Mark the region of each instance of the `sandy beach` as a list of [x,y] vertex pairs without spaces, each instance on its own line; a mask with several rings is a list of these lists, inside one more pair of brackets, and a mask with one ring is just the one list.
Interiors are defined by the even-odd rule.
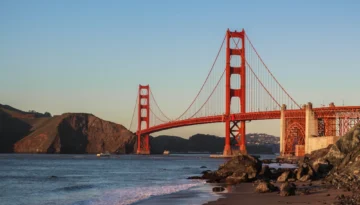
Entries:
[[[347,195],[351,195],[351,192],[347,192],[342,190],[338,190],[333,188],[328,188],[323,185],[321,181],[311,182],[311,187],[309,182],[296,182],[297,190],[296,195],[294,196],[283,197],[278,194],[278,192],[268,193],[256,193],[253,183],[244,183],[234,186],[226,186],[227,193],[218,193],[224,197],[217,200],[218,201],[209,202],[203,205],[236,205],[241,204],[250,205],[254,204],[255,205],[264,204],[268,205],[289,204],[312,204],[316,205],[325,204],[332,204],[336,201],[336,197],[342,194]],[[308,189],[310,193],[307,195],[301,194],[306,189]],[[278,186],[280,184],[275,184]]]

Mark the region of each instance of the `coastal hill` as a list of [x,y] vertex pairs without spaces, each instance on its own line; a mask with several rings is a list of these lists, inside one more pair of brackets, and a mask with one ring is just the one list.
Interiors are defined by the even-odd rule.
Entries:
[[114,153],[134,153],[136,138],[131,132],[121,125],[103,120],[91,114],[81,113],[67,113],[53,117],[48,113],[42,114],[34,111],[26,112],[13,108],[9,106],[0,104],[0,152],[35,153],[97,153],[107,151]]

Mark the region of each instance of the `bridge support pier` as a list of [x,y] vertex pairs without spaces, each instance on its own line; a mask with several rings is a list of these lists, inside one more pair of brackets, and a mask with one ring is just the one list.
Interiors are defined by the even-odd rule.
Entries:
[[231,156],[232,154],[231,144],[230,141],[231,141],[230,138],[230,120],[226,120],[225,123],[225,144],[223,154],[225,156]]
[[[245,61],[246,63],[245,54],[245,31],[243,30],[240,32],[227,30],[226,39],[226,69],[225,96],[225,145],[223,155],[226,156],[233,155],[230,143],[230,135],[235,138],[238,146],[241,153],[246,154],[245,125],[245,121],[235,121],[234,117],[231,113],[231,102],[232,98],[239,98],[239,104],[238,104],[240,113],[246,113],[246,70]],[[238,84],[231,86],[231,76],[239,76],[240,80]],[[239,59],[239,62],[231,61],[231,59]],[[235,43],[234,47],[231,47],[231,42]],[[241,40],[240,47],[238,47],[238,44]]]
[[286,121],[285,116],[286,106],[284,103],[281,108],[280,126],[280,155],[282,155],[283,156],[285,151],[285,147],[286,141],[285,143],[286,135]]
[[145,136],[138,135],[137,148],[137,152],[135,153],[143,155],[149,155],[150,153],[149,139],[149,135],[143,135]]
[[[226,127],[225,144],[223,154],[225,156],[230,156],[239,153],[243,154],[247,154],[246,146],[245,131],[245,121],[232,121],[228,120],[224,122]],[[230,135],[234,138],[237,144],[235,145],[239,147],[239,150],[232,150],[231,146],[231,142]]]
[[150,93],[150,89],[149,85],[139,85],[138,98],[138,121],[137,142],[137,154],[150,154],[149,138],[148,134],[143,135],[141,132],[143,121],[145,124],[146,128],[149,128],[150,124],[150,97],[149,99]]

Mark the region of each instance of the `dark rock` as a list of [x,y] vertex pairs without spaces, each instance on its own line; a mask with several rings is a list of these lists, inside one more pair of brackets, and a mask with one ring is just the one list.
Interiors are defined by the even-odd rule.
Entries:
[[202,175],[207,174],[211,172],[211,170],[204,170],[206,171],[202,171],[201,174],[204,174]]
[[222,179],[221,179],[213,178],[215,179],[210,179],[205,182],[207,183],[218,183],[222,182]]
[[240,183],[246,181],[251,181],[255,180],[262,168],[262,163],[258,159],[253,157],[249,155],[239,155],[234,157],[222,165],[220,165],[218,170],[214,172],[207,172],[201,177],[204,179],[209,179],[206,181],[210,183],[215,182],[225,182],[231,184],[235,184]]
[[294,182],[295,180],[295,175],[291,170],[287,170],[285,171],[277,178],[277,182],[285,182],[290,180],[288,179],[293,179]]
[[222,192],[226,189],[223,187],[213,187],[212,190],[214,192]]
[[59,177],[53,175],[53,176],[48,177],[51,179],[55,179]]
[[300,164],[298,169],[297,172],[296,177],[299,181],[303,176],[308,175],[310,178],[314,176],[314,171],[313,169],[308,163],[304,162]]
[[242,173],[246,173],[247,175],[248,180],[255,180],[262,168],[262,163],[258,159],[253,157],[249,155],[239,155],[234,157],[223,165],[216,173],[219,176],[221,176],[225,178],[231,175],[235,177],[242,177],[245,175]]
[[305,189],[299,193],[302,195],[309,195],[310,194],[310,190],[309,189]]
[[242,182],[247,182],[249,180],[248,177],[247,173],[243,173],[240,175],[228,176],[226,179],[226,183],[231,184],[238,184]]
[[202,166],[199,168],[208,168],[206,166]]
[[279,190],[278,187],[274,186],[272,183],[268,182],[260,182],[257,186],[255,190],[255,192],[260,193],[264,193],[277,191]]
[[286,181],[291,182],[295,182],[297,180],[294,178],[290,178]]
[[311,176],[307,174],[308,175],[304,175],[298,180],[303,182],[311,180]]
[[206,172],[205,172],[202,177],[202,179],[207,179],[207,181],[205,182],[210,183],[219,183],[225,181],[225,178],[221,176],[219,176],[215,173],[217,172],[213,172],[210,171]]
[[296,185],[292,183],[287,182],[283,183],[280,187],[280,196],[290,196],[295,195],[296,187]]
[[319,178],[322,178],[327,176],[330,171],[331,171],[333,167],[328,160],[323,161],[325,162],[320,162],[316,163],[313,167],[314,168],[314,172],[316,173]]
[[190,176],[192,177],[188,177],[187,179],[204,179],[200,176]]
[[271,179],[273,175],[271,171],[270,170],[269,166],[268,165],[264,165],[266,166],[263,166],[261,172],[260,170],[259,176],[265,179]]

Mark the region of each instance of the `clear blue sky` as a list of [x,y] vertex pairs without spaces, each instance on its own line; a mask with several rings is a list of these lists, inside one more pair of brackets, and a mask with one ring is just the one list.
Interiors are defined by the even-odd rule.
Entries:
[[[129,126],[138,84],[149,84],[163,109],[171,116],[178,116],[188,105],[202,84],[227,28],[233,29],[245,29],[263,58],[277,78],[299,103],[313,102],[316,106],[333,101],[338,105],[359,105],[360,99],[358,85],[360,73],[359,65],[360,43],[360,1],[266,1],[189,1],[135,1],[104,1],[80,0],[76,1],[2,0],[0,4],[0,103],[9,105],[25,110],[49,111],[53,114],[60,114],[64,112],[85,112],[92,113],[102,118]],[[187,137],[198,132],[223,135],[223,124],[213,126],[206,125],[175,129],[163,133]],[[248,132],[267,132],[273,134],[279,134],[279,121],[250,123]],[[173,92],[177,92],[178,96],[167,97]]]

